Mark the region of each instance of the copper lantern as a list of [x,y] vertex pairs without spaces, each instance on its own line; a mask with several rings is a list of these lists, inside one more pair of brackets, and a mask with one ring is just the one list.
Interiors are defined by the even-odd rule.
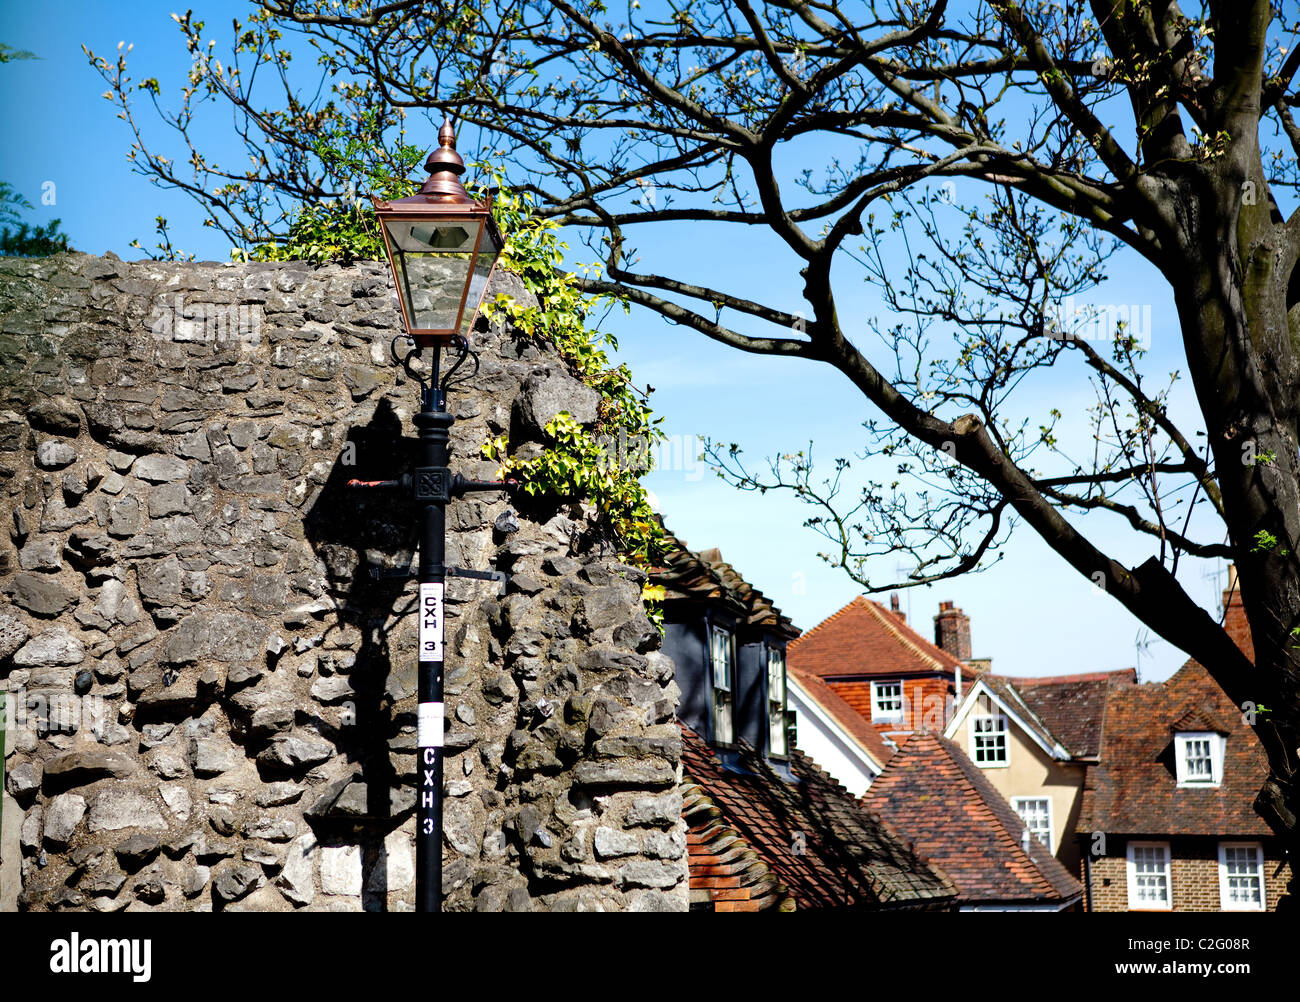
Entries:
[[491,204],[470,198],[460,179],[466,164],[456,151],[454,131],[446,120],[439,131],[439,148],[428,156],[425,166],[430,174],[415,196],[389,201],[372,198],[379,219],[401,305],[407,334],[420,346],[440,345],[458,335],[467,336],[484,296],[490,276],[504,242],[491,214]]

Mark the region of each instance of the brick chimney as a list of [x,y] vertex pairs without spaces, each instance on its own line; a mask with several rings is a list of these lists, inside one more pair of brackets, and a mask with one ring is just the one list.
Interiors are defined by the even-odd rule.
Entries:
[[890,604],[891,612],[901,620],[906,623],[906,614],[900,611],[900,601],[898,593],[895,592],[890,595]]
[[939,608],[939,612],[934,618],[936,646],[961,661],[969,661],[971,657],[970,620],[952,601],[941,601]]
[[1223,623],[1225,630],[1247,657],[1254,661],[1253,643],[1241,596],[1241,590],[1235,565],[1228,565],[1228,587],[1222,592]]

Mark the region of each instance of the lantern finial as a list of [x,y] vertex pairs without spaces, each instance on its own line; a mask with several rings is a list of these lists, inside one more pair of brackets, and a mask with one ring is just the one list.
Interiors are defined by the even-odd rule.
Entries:
[[454,130],[448,116],[439,130],[439,147],[431,153],[426,161],[425,166],[430,175],[420,190],[422,194],[440,195],[468,201],[468,196],[458,177],[465,171],[465,162],[456,150]]

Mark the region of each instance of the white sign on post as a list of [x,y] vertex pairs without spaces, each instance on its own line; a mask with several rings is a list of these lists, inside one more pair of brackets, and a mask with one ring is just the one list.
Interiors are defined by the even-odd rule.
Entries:
[[[417,742],[419,748],[441,748],[444,744],[445,712],[445,703],[422,703],[418,705]],[[426,764],[432,764],[432,760],[426,755]]]
[[442,662],[444,658],[444,584],[440,582],[426,582],[419,585],[419,622],[418,633],[419,661],[424,662]]

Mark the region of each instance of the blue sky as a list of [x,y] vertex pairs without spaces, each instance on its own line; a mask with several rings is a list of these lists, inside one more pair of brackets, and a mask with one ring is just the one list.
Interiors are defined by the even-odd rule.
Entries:
[[[845,378],[822,364],[745,355],[635,309],[629,317],[617,311],[606,318],[638,383],[654,385],[653,406],[662,416],[677,458],[646,480],[673,531],[695,548],[714,546],[753,584],[764,591],[802,628],[810,628],[860,592],[859,586],[815,557],[824,539],[799,525],[808,512],[786,495],[741,493],[720,481],[695,458],[701,437],[740,443],[751,462],[814,444],[819,457],[850,455],[866,443],[860,424],[874,414]],[[213,231],[200,227],[201,212],[184,194],[160,190],[129,170],[130,133],[101,94],[106,87],[80,50],[83,43],[111,60],[120,41],[133,45],[128,66],[133,77],[158,76],[167,107],[190,63],[170,13],[183,7],[145,0],[125,5],[67,1],[39,6],[0,8],[0,41],[42,58],[0,65],[8,141],[0,147],[0,175],[36,205],[26,218],[39,223],[58,217],[77,250],[138,258],[129,241],[152,247],[155,215],[168,217],[175,245],[204,259],[227,260],[230,248]],[[902,608],[923,634],[930,635],[939,600],[951,599],[971,615],[974,655],[992,657],[995,670],[1022,676],[1139,666],[1146,681],[1168,677],[1186,656],[1157,637],[1140,657],[1135,645],[1142,625],[1057,558],[1034,534],[1021,528],[998,565],[988,572],[901,593]],[[796,270],[789,259],[755,250],[756,243],[709,231],[644,235],[639,242],[649,265],[670,265],[681,276],[705,270],[715,282],[735,281],[737,291],[760,289],[769,305],[792,311],[801,308]],[[1092,300],[1150,305],[1152,310],[1151,376],[1182,367],[1180,338],[1170,292],[1153,268],[1126,251],[1108,269],[1113,278]],[[1082,433],[1082,412],[1095,401],[1082,368],[1076,364],[1042,375],[1022,398],[1030,414],[1052,405],[1062,409],[1068,431]],[[1137,563],[1151,552],[1116,522],[1087,517],[1078,523],[1118,559]],[[1185,559],[1179,575],[1191,595],[1214,614],[1223,566]],[[212,27],[218,53],[228,45],[230,18],[247,12],[247,4],[198,0],[194,13]],[[845,293],[840,312],[847,326],[880,310],[874,290],[862,285]],[[1170,408],[1189,434],[1201,425],[1185,378]],[[212,150],[230,149],[229,116],[210,115],[200,135]],[[876,580],[897,572],[886,557],[871,573]],[[182,153],[160,127],[163,153]],[[41,203],[52,181],[54,205]],[[420,124],[411,123],[411,140],[419,141]],[[152,126],[151,112],[141,107],[140,119]]]

